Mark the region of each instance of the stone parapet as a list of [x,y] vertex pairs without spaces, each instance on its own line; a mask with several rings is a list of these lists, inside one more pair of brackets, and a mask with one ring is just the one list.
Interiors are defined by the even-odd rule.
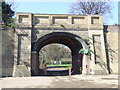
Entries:
[[91,30],[91,29],[94,30],[92,29],[96,30],[99,30],[103,29],[102,22],[102,16],[98,15],[69,15],[65,14],[67,15],[63,14],[59,15],[60,14],[50,14],[52,15],[44,14],[40,14],[24,13],[18,13],[16,14],[18,27],[30,27],[34,26],[36,28],[43,28],[43,29],[47,27],[49,29],[53,28],[57,29],[55,28],[64,29],[80,29],[87,28]]

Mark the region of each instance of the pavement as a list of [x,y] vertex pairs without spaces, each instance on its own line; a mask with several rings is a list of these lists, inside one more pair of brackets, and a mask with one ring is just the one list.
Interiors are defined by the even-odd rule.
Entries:
[[2,88],[118,88],[118,75],[74,75],[70,76],[41,76],[37,77],[39,76],[33,77],[14,77],[0,78],[0,81],[2,81]]

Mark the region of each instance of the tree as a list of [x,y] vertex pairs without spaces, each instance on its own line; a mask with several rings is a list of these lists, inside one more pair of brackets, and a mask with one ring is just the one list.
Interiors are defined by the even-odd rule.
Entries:
[[71,53],[69,49],[68,48],[64,48],[66,47],[61,45],[55,44],[50,44],[52,45],[48,45],[44,47],[40,50],[40,57],[43,57],[41,58],[48,62],[52,61],[50,60],[54,61],[54,60],[58,61],[62,59],[63,58],[71,58]]
[[14,19],[12,17],[14,16],[15,12],[11,9],[12,5],[13,4],[9,4],[4,1],[2,1],[2,18],[3,24],[3,28],[8,27],[14,28]]
[[102,0],[93,0],[95,1],[87,0],[82,1],[84,0],[80,1],[82,0],[78,0],[78,1],[72,4],[70,9],[70,13],[73,14],[79,14],[88,15],[92,14],[93,15],[97,14],[102,15],[108,13],[112,12],[111,11],[110,5],[109,2],[105,2],[105,0],[100,1]]

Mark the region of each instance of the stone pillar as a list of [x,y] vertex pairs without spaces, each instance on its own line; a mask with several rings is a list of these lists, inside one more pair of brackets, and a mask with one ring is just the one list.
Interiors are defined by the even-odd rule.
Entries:
[[103,31],[101,35],[101,39],[102,51],[102,58],[106,65],[105,64],[105,68],[106,74],[109,74],[109,71],[107,67],[107,59],[105,46],[105,42],[103,33]]
[[53,17],[51,16],[49,16],[49,24],[52,25],[54,24],[53,19]]
[[70,15],[69,18],[68,16],[69,24],[72,24],[72,17]]
[[79,74],[80,72],[80,67],[82,67],[82,55],[78,53],[74,55],[73,54],[72,61],[72,74]]
[[21,64],[20,63],[21,53],[21,37],[22,36],[18,35],[18,47],[17,60],[17,65]]
[[37,75],[39,74],[39,55],[37,51],[32,51],[31,60],[31,75],[34,75],[32,76]]
[[47,75],[47,67],[45,63],[44,66],[44,75]]
[[86,63],[87,59],[87,57],[84,53],[82,64],[82,74],[87,74],[87,68],[86,70],[87,61]]
[[69,67],[69,76],[71,76],[71,67]]
[[90,59],[89,56],[86,56],[86,57],[87,69],[86,67],[87,71],[87,73],[89,76],[91,69]]
[[94,65],[94,59],[92,57],[92,60],[89,60],[89,66],[90,70],[89,68],[89,74],[92,74],[93,76],[94,72],[94,67],[95,63]]

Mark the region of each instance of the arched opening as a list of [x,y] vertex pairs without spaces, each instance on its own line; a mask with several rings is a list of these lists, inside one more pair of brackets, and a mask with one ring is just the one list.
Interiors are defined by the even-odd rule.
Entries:
[[[72,66],[72,59],[71,50],[66,46],[62,44],[54,43],[53,44],[49,44],[43,47],[39,52],[39,60],[40,64],[39,67],[40,71],[39,75],[42,76],[46,75],[49,76],[62,76],[69,75],[69,70]],[[46,70],[46,74],[45,72]]]
[[47,34],[37,40],[37,42],[35,42],[32,46],[32,52],[31,67],[31,74],[34,75],[39,75],[39,64],[40,66],[39,57],[39,51],[45,46],[49,44],[56,43],[62,44],[68,47],[69,47],[70,51],[71,49],[72,61],[72,73],[75,74],[80,73],[81,62],[83,54],[82,56],[79,52],[79,51],[82,47],[84,49],[88,49],[88,48],[86,44],[82,39],[82,38],[73,34],[64,32],[52,32],[54,33]]

